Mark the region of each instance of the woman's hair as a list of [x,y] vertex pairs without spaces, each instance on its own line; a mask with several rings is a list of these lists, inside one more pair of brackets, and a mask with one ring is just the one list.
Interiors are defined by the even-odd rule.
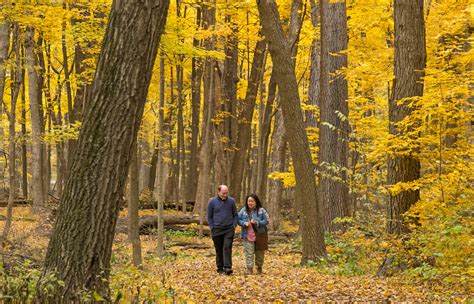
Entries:
[[247,213],[250,213],[250,209],[248,205],[248,200],[249,198],[253,198],[255,200],[256,204],[256,208],[255,208],[258,212],[258,210],[263,207],[260,200],[256,194],[251,194],[247,196],[245,200],[245,205]]

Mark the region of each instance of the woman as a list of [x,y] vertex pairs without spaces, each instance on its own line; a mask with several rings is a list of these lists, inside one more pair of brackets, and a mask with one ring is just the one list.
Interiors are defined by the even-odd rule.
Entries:
[[253,273],[254,259],[258,274],[261,274],[264,261],[264,250],[256,250],[255,246],[256,232],[266,232],[269,219],[267,211],[263,208],[258,196],[254,194],[250,194],[246,198],[245,206],[239,211],[239,225],[242,226],[242,230],[241,235],[243,239],[243,244],[247,270],[246,274],[249,275]]

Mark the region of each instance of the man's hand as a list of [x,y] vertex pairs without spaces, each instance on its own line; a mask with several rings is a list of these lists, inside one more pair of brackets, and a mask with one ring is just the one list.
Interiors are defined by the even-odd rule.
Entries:
[[254,219],[252,219],[251,218],[250,223],[255,224],[256,224],[256,220]]

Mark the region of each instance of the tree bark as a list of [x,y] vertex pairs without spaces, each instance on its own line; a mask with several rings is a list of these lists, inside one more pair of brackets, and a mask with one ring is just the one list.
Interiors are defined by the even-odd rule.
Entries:
[[[135,142],[144,108],[153,66],[166,19],[169,4],[168,0],[142,1],[123,1],[117,0],[112,3],[111,10],[96,73],[77,144],[76,153],[57,214],[57,218],[47,251],[43,273],[37,288],[37,296],[41,302],[71,302],[80,300],[79,292],[94,291],[110,301],[108,285],[112,244],[121,198],[126,180],[132,146]],[[65,283],[46,293],[44,288],[51,273]]]
[[301,215],[301,222],[303,247],[302,264],[306,263],[310,260],[314,261],[325,255],[325,249],[323,229],[319,209],[312,160],[302,114],[294,63],[291,57],[291,49],[283,31],[275,1],[271,0],[257,0],[258,7],[263,33],[268,40],[270,53],[272,57],[272,61],[277,64],[273,66],[281,100],[281,105],[283,118],[288,136],[288,141],[295,170],[297,198],[301,203],[304,211]]
[[31,121],[32,137],[32,181],[33,191],[32,195],[33,201],[33,210],[38,213],[42,207],[43,208],[47,198],[47,195],[44,191],[44,151],[42,142],[43,118],[41,106],[42,104],[42,87],[41,78],[37,69],[39,63],[37,55],[35,51],[34,32],[34,28],[28,26],[26,29],[26,39],[25,43],[26,53],[27,72],[28,72],[30,112]]
[[348,169],[348,135],[349,131],[348,116],[348,84],[343,75],[337,75],[338,71],[347,66],[347,55],[340,52],[347,50],[348,39],[347,34],[347,22],[345,1],[334,2],[327,0],[320,0],[321,18],[321,47],[320,108],[319,165],[319,201],[322,207],[323,222],[326,230],[333,231],[343,227],[332,222],[335,218],[349,216],[349,191],[347,175]]
[[132,256],[133,262],[135,266],[140,268],[142,264],[141,247],[139,232],[139,166],[137,154],[137,145],[135,144],[132,149],[131,161],[129,170],[130,190],[128,204],[128,216],[129,226],[128,236],[130,241],[132,245]]
[[[418,108],[409,105],[415,97],[423,95],[423,79],[426,62],[425,28],[424,19],[423,0],[395,0],[394,9],[394,24],[395,34],[394,79],[392,93],[389,103],[390,134],[397,136],[406,136],[416,128],[416,124],[409,127],[404,131],[398,128],[397,124],[412,114]],[[419,190],[408,190],[397,193],[392,193],[389,197],[387,231],[394,234],[401,234],[409,231],[408,225],[404,221],[403,217],[410,207],[418,201],[420,197]],[[420,179],[420,161],[416,155],[419,148],[415,147],[409,152],[402,155],[396,153],[389,158],[388,165],[388,186]]]

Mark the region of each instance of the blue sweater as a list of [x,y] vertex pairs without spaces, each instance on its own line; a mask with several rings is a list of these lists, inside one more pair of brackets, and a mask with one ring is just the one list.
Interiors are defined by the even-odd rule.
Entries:
[[238,214],[235,202],[232,197],[229,197],[225,200],[223,200],[218,196],[211,199],[208,204],[207,213],[207,218],[210,229],[217,228],[225,228],[236,227],[238,223]]

